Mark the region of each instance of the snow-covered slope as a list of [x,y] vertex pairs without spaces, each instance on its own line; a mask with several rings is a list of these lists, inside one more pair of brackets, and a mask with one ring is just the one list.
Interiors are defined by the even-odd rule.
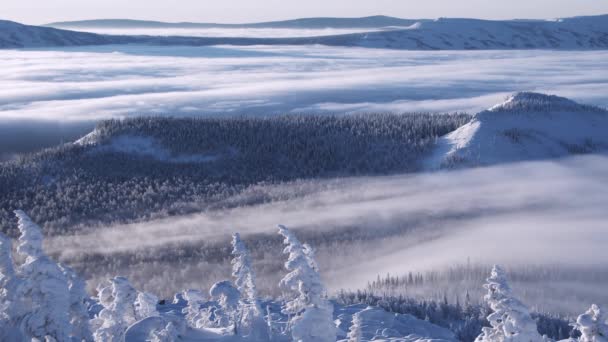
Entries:
[[[451,331],[428,322],[416,318],[407,314],[392,313],[378,307],[366,307],[363,305],[353,305],[344,307],[339,306],[335,308],[335,321],[340,332],[339,337],[351,337],[355,334],[359,339],[350,338],[350,340],[366,341],[409,342],[420,341],[453,342],[458,340]],[[344,332],[348,332],[350,336],[346,336]],[[344,342],[349,341],[344,338]]]
[[470,122],[440,139],[432,155],[426,162],[427,168],[434,169],[486,165],[509,162],[563,157],[573,154],[588,153],[608,150],[608,111],[601,108],[579,104],[566,98],[535,93],[523,92],[509,97],[505,102],[475,115]]
[[334,43],[340,45],[340,40],[348,38],[352,40],[351,45],[400,49],[419,50],[501,49],[545,49],[549,48],[560,49],[599,49],[608,47],[608,15],[589,17],[578,17],[548,21],[520,21],[516,20],[504,21],[496,21],[469,19],[453,19],[421,20],[405,29],[388,31],[373,32],[340,37],[324,38],[327,43]]
[[0,48],[46,47],[51,46],[67,46],[98,45],[123,42],[120,37],[114,37],[82,32],[77,32],[44,27],[25,25],[10,21],[0,20]]
[[93,148],[88,151],[93,154],[114,153],[120,153],[130,155],[134,157],[147,158],[172,163],[201,163],[215,161],[223,157],[232,156],[238,152],[232,150],[222,151],[224,153],[190,154],[177,154],[165,148],[161,143],[150,137],[125,135],[121,135],[108,140],[101,144],[95,140],[97,132],[94,131],[74,143],[78,146],[93,145]]
[[[318,44],[334,46],[351,46],[416,50],[506,49],[608,49],[608,15],[603,16],[577,17],[550,21],[542,20],[524,20],[494,21],[469,19],[407,20],[400,21],[390,20],[384,17],[371,17],[362,22],[369,26],[391,24],[392,29],[370,32],[317,37],[291,38],[256,38],[186,37],[120,36],[99,35],[58,30],[47,27],[33,27],[6,21],[0,21],[0,48],[48,46],[137,43],[160,45],[186,45],[195,46],[224,44],[231,45],[297,45]],[[332,22],[327,18],[290,21],[286,27],[318,27]],[[347,22],[340,21],[340,25],[355,26]]]

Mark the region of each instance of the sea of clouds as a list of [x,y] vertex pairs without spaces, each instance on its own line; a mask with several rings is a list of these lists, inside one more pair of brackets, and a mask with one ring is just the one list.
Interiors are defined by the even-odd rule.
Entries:
[[173,47],[127,45],[91,47],[18,50],[3,50],[0,59],[0,161],[22,153],[76,139],[92,129],[96,120],[141,115],[170,115],[181,116],[301,113],[411,112],[475,112],[500,102],[510,93],[523,90],[553,93],[590,104],[608,107],[608,51],[440,51],[436,52],[314,46],[253,46]]
[[0,74],[0,120],[18,119],[87,121],[113,117],[140,115],[270,114],[290,112],[306,113],[315,112],[402,112],[421,111],[444,112],[463,111],[474,112],[499,102],[508,94],[515,91],[531,90],[553,93],[591,104],[608,106],[608,52],[530,51],[427,52],[356,48],[335,48],[319,46],[195,47],[105,46],[40,50],[8,50],[2,52]]
[[[246,243],[252,247],[260,286],[265,293],[272,293],[281,275],[282,264],[285,260],[276,232],[276,224],[284,224],[293,229],[304,240],[314,245],[325,282],[331,290],[363,288],[378,275],[403,275],[410,271],[438,270],[467,262],[484,265],[499,263],[514,269],[531,265],[567,270],[582,267],[605,275],[608,211],[608,157],[587,156],[554,161],[531,162],[451,172],[299,182],[263,187],[255,190],[292,195],[276,201],[207,211],[196,214],[132,224],[97,228],[86,234],[50,237],[47,242],[47,250],[64,262],[77,266],[94,283],[114,273],[128,275],[140,286],[164,295],[187,287],[202,288],[230,275],[228,259],[218,258],[216,254],[229,249],[230,233],[240,232]],[[608,298],[601,290],[606,284],[601,277],[594,281],[560,278],[550,283],[528,285],[521,289],[535,304],[570,313],[581,310],[593,300],[603,304]],[[464,293],[462,284],[447,284],[445,288]],[[208,255],[196,255],[197,251],[217,251]],[[107,267],[118,260],[129,260],[115,266]],[[541,296],[531,294],[544,287]],[[474,284],[474,289],[482,291],[481,284]],[[241,200],[248,203],[246,193]]]
[[[466,260],[486,264],[500,262],[514,267],[532,264],[594,267],[605,271],[606,246],[608,159],[600,157],[586,157],[561,161],[528,163],[447,173],[301,182],[263,187],[255,191],[285,194],[276,202],[207,211],[199,214],[121,226],[99,227],[84,235],[55,237],[46,242],[50,253],[84,272],[92,285],[104,278],[118,274],[129,275],[139,287],[164,295],[189,287],[201,288],[230,275],[228,260],[198,256],[195,251],[226,251],[231,232],[241,231],[247,242],[268,241],[268,247],[254,252],[262,290],[271,293],[281,275],[282,253],[274,229],[278,222],[293,227],[300,236],[315,245],[323,275],[331,290],[360,288],[380,274],[441,268]],[[0,63],[0,160],[13,154],[52,145],[84,135],[100,119],[148,115],[198,116],[203,115],[270,115],[284,113],[439,112],[465,111],[471,114],[500,102],[510,93],[523,90],[553,93],[589,104],[608,107],[608,51],[441,51],[433,52],[315,46],[189,47],[124,46],[52,49],[3,50]],[[595,298],[608,303],[608,296],[600,296],[603,283],[551,285],[576,297],[567,303],[583,303]],[[234,202],[252,203],[244,193]],[[579,305],[556,306],[565,312]]]

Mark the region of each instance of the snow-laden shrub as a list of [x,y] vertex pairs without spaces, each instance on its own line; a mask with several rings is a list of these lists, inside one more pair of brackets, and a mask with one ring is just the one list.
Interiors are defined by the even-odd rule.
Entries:
[[488,291],[487,295],[484,298],[493,311],[487,318],[491,326],[483,328],[482,332],[475,341],[477,342],[537,342],[546,340],[540,336],[537,330],[536,322],[531,317],[528,309],[525,305],[515,298],[508,283],[505,271],[499,266],[494,266],[491,272],[491,275],[484,286]]
[[593,304],[587,312],[579,316],[575,324],[575,328],[580,331],[581,335],[578,341],[583,342],[604,342],[608,341],[608,326],[606,323],[606,318],[603,312],[597,305]]
[[244,336],[248,336],[257,340],[267,340],[268,336],[266,324],[259,301],[255,281],[255,274],[252,265],[250,253],[241,239],[239,233],[234,233],[232,241],[232,273],[235,285],[241,294],[241,299],[239,305],[239,335]]
[[121,341],[126,330],[129,326],[137,321],[135,303],[138,293],[131,285],[127,279],[123,277],[116,277],[110,280],[112,295],[112,300],[103,308],[94,321],[96,328],[94,335],[95,341],[102,342],[117,342]]
[[27,310],[23,317],[18,317],[25,336],[42,340],[49,339],[60,341],[68,341],[72,332],[70,321],[70,315],[71,299],[68,280],[59,266],[45,255],[42,249],[43,236],[40,227],[33,222],[23,211],[15,211],[19,221],[18,227],[21,233],[17,251],[26,262],[19,267],[19,273],[23,280],[23,286],[21,294],[24,299],[23,308]]
[[18,328],[18,322],[15,318],[23,315],[22,311],[24,308],[21,302],[22,297],[20,293],[21,285],[20,279],[17,277],[12,256],[12,245],[10,239],[0,232],[0,340],[5,341],[18,340],[23,338]]
[[103,308],[93,322],[95,329],[94,337],[96,341],[110,342],[117,341],[122,341],[124,335],[128,328],[135,323],[150,317],[158,317],[159,313],[156,306],[158,302],[158,298],[151,294],[137,291],[130,283],[127,278],[121,277],[116,277],[110,280],[110,286],[99,289],[99,301]]
[[187,302],[187,306],[183,309],[183,313],[187,322],[191,327],[198,328],[202,328],[209,324],[209,315],[205,310],[201,310],[201,306],[205,300],[205,296],[199,290],[195,290],[191,289],[191,290],[184,291],[183,297]]
[[279,232],[284,238],[285,247],[284,252],[289,255],[288,260],[285,264],[285,268],[290,271],[280,282],[280,286],[296,293],[295,297],[285,303],[284,312],[291,316],[289,323],[289,329],[294,341],[310,342],[314,341],[327,342],[336,340],[336,330],[333,320],[333,306],[327,299],[326,291],[321,281],[312,248],[302,244],[285,226],[279,226]]
[[214,311],[215,321],[218,326],[223,327],[231,327],[234,333],[237,334],[238,330],[239,312],[238,312],[240,297],[241,295],[238,289],[229,281],[220,281],[212,286],[209,292],[210,296],[213,300],[217,301],[220,307]]
[[137,298],[134,304],[135,308],[136,315],[136,319],[139,320],[149,317],[154,316],[158,316],[159,312],[157,311],[158,297],[150,293],[144,292],[140,292],[137,294]]

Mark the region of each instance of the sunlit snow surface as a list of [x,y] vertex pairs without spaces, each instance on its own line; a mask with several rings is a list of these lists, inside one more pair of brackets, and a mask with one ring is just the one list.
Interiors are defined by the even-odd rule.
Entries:
[[0,59],[0,118],[76,120],[86,120],[147,114],[177,115],[186,116],[219,113],[271,114],[289,112],[355,112],[462,111],[475,112],[500,102],[510,93],[524,90],[558,94],[583,103],[608,106],[608,51],[490,51],[432,52],[314,46],[192,47],[160,47],[128,45],[37,50],[4,50]]

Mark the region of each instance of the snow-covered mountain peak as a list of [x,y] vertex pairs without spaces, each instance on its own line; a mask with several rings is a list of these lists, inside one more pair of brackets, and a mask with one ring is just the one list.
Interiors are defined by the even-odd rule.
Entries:
[[573,113],[577,112],[581,113],[586,112],[607,112],[604,109],[597,107],[581,104],[566,98],[557,96],[531,92],[518,92],[507,98],[505,102],[496,105],[485,111],[478,114],[478,116],[484,113],[490,112],[497,113],[534,113],[557,112],[569,112]]
[[549,159],[584,153],[593,153],[608,150],[608,111],[602,108],[581,104],[563,97],[527,92],[521,92],[511,96],[504,102],[475,115],[471,121],[454,131],[440,138],[431,156],[425,162],[425,166],[430,169],[456,168],[466,166],[480,166],[519,161]]

